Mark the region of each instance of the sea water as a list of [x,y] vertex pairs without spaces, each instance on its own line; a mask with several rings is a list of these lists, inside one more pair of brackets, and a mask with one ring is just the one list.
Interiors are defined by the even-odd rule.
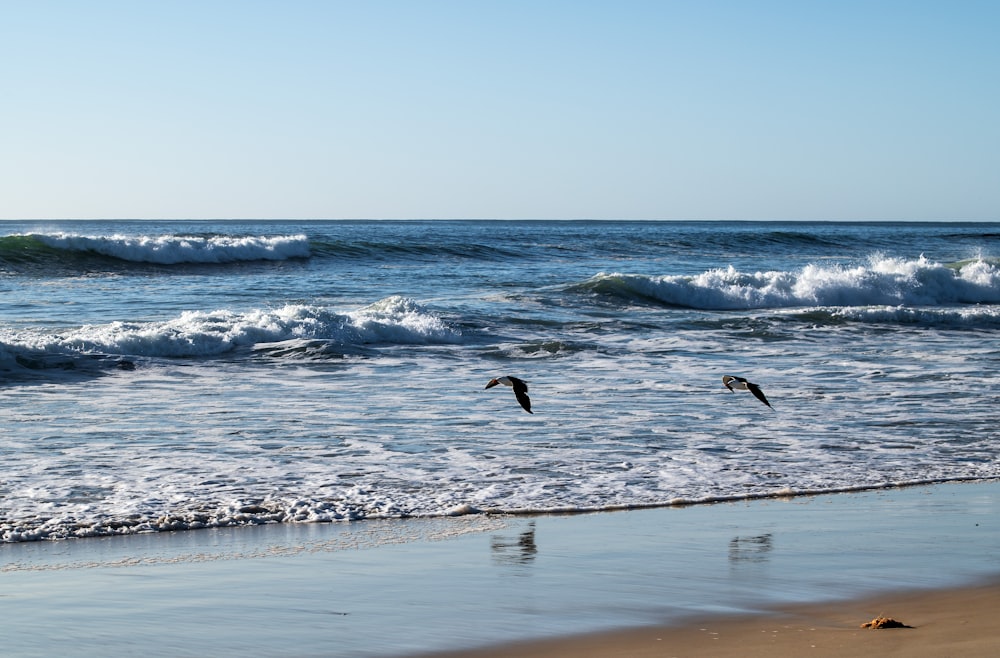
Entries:
[[[0,222],[0,541],[13,542],[256,524],[633,508],[1000,477],[1000,340],[1000,223],[617,222],[579,221],[52,221]],[[528,382],[533,414],[522,411],[509,387],[483,388],[491,378],[510,374]],[[722,375],[743,376],[761,387],[772,407],[722,386]]]

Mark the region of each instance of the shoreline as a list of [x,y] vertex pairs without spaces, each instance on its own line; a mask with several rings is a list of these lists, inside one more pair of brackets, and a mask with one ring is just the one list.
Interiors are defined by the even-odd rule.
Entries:
[[[854,600],[783,607],[752,614],[692,618],[681,623],[630,628],[529,641],[517,641],[485,648],[416,654],[408,658],[504,658],[515,655],[524,658],[604,658],[608,656],[628,656],[632,658],[660,658],[664,656],[700,656],[724,658],[794,658],[805,655],[821,658],[854,658],[859,655],[902,656],[925,658],[958,655],[974,658],[994,656],[1000,643],[1000,628],[995,625],[1000,606],[1000,574],[984,584],[919,591],[898,591]],[[862,627],[877,617],[888,617],[905,624],[905,628],[870,629]]]
[[[663,636],[711,639],[710,655],[723,655],[724,639],[732,634],[742,656],[749,642],[773,655],[773,643],[810,628],[866,638],[921,637],[943,619],[893,603],[943,596],[956,597],[944,608],[1000,612],[995,593],[1000,571],[1000,480],[990,480],[816,495],[582,514],[495,517],[473,516],[335,524],[285,524],[0,545],[0,616],[19,633],[5,639],[5,655],[22,656],[141,652],[149,657],[198,655],[394,657],[411,656],[508,656],[512,646],[525,655],[583,655],[581,647],[626,647],[618,655],[686,655],[663,652]],[[856,627],[882,613],[918,629],[869,631]],[[969,584],[989,581],[993,587],[968,604]],[[782,625],[770,631],[759,623]]]
[[[561,508],[540,510],[526,509],[501,511],[461,505],[449,514],[430,516],[409,516],[382,518],[363,518],[312,522],[318,525],[341,526],[354,523],[408,523],[468,517],[474,519],[530,518],[592,515],[605,513],[632,512],[706,506],[729,503],[751,503],[761,501],[782,501],[820,497],[841,494],[875,493],[952,484],[972,484],[988,482],[1000,482],[1000,478],[985,478],[970,476],[960,476],[876,485],[864,485],[800,491],[794,490],[736,495],[722,495],[699,499],[676,498],[668,502],[641,504],[626,504],[596,508]],[[302,524],[295,521],[274,521],[272,512],[263,507],[264,519],[249,521],[209,525],[198,519],[189,525],[176,518],[161,524],[162,528],[153,528],[145,521],[138,522],[114,520],[109,530],[80,525],[85,532],[64,536],[39,536],[29,529],[26,533],[31,537],[0,540],[0,547],[8,545],[136,537],[208,530],[229,530]],[[130,528],[128,532],[115,531],[124,527]],[[7,529],[0,523],[0,532]],[[137,530],[130,529],[138,526],[144,526]],[[24,521],[15,525],[25,526]]]

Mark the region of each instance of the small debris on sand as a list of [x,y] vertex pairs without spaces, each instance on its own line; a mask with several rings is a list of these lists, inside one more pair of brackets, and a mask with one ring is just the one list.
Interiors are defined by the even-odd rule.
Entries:
[[878,629],[891,628],[912,628],[912,627],[892,618],[881,616],[879,616],[868,622],[861,625],[862,628]]

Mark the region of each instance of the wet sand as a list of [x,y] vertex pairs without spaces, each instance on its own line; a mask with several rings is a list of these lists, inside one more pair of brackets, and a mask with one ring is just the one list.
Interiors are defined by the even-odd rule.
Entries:
[[[638,658],[702,656],[725,658],[798,658],[805,655],[821,658],[855,658],[859,656],[895,656],[915,658],[970,657],[995,657],[1000,649],[1000,581],[988,585],[917,592],[901,592],[845,602],[792,606],[752,615],[699,618],[669,626],[655,626],[508,644],[483,649],[431,654],[437,658],[497,658],[515,656],[522,658],[604,658],[609,656]],[[883,616],[904,624],[905,628],[862,629],[861,625]]]
[[[200,656],[204,655],[393,657],[423,655],[636,656],[817,655],[975,655],[999,645],[995,624],[1000,570],[1000,482],[989,481],[590,514],[398,520],[335,524],[293,524],[217,529],[111,538],[0,545],[0,632],[4,656],[89,655]],[[878,615],[889,615],[915,628],[866,631],[858,626]]]

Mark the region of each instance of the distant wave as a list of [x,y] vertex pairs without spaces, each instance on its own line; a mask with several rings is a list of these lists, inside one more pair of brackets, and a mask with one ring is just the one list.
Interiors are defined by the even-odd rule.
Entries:
[[79,256],[98,256],[129,263],[142,263],[164,265],[230,263],[268,260],[275,261],[310,257],[310,245],[306,235],[272,236],[232,236],[148,235],[130,236],[124,235],[92,236],[67,233],[36,234],[0,236],[0,263],[25,264],[43,264],[47,261],[62,258],[67,254]]
[[[488,261],[527,257],[524,252],[474,242],[462,243],[441,242],[432,240],[426,243],[413,242],[364,240],[316,240],[311,246],[314,256],[325,257],[386,261],[438,259],[442,257]],[[545,253],[540,253],[538,257],[544,257]]]
[[506,261],[516,258],[549,257],[543,246],[524,252],[475,242],[454,243],[431,240],[425,243],[392,241],[311,239],[307,235],[248,236],[136,235],[86,235],[61,233],[35,233],[0,236],[0,271],[33,269],[45,273],[106,267],[117,268],[129,265],[203,265],[315,258],[388,262],[405,261],[431,261],[443,258],[482,261]]
[[[394,295],[355,311],[340,313],[325,307],[305,305],[287,305],[281,308],[237,312],[225,310],[185,312],[176,318],[161,322],[115,322],[99,325],[88,325],[59,334],[19,333],[8,331],[0,334],[0,368],[75,369],[74,357],[94,361],[94,355],[113,355],[161,358],[178,357],[210,357],[229,353],[240,348],[274,350],[277,354],[296,353],[289,343],[315,341],[332,348],[348,348],[365,346],[454,343],[461,340],[461,332],[448,326],[444,321],[412,300]],[[109,366],[116,366],[116,361],[108,360]]]
[[874,257],[864,264],[852,266],[810,264],[798,271],[741,272],[733,267],[710,270],[697,275],[654,276],[616,273],[600,273],[586,281],[571,287],[572,291],[593,293],[604,298],[657,303],[676,307],[710,310],[766,309],[817,306],[833,307],[882,306],[932,306],[962,304],[1000,304],[1000,270],[996,263],[981,259],[946,266],[923,258],[909,259]]

